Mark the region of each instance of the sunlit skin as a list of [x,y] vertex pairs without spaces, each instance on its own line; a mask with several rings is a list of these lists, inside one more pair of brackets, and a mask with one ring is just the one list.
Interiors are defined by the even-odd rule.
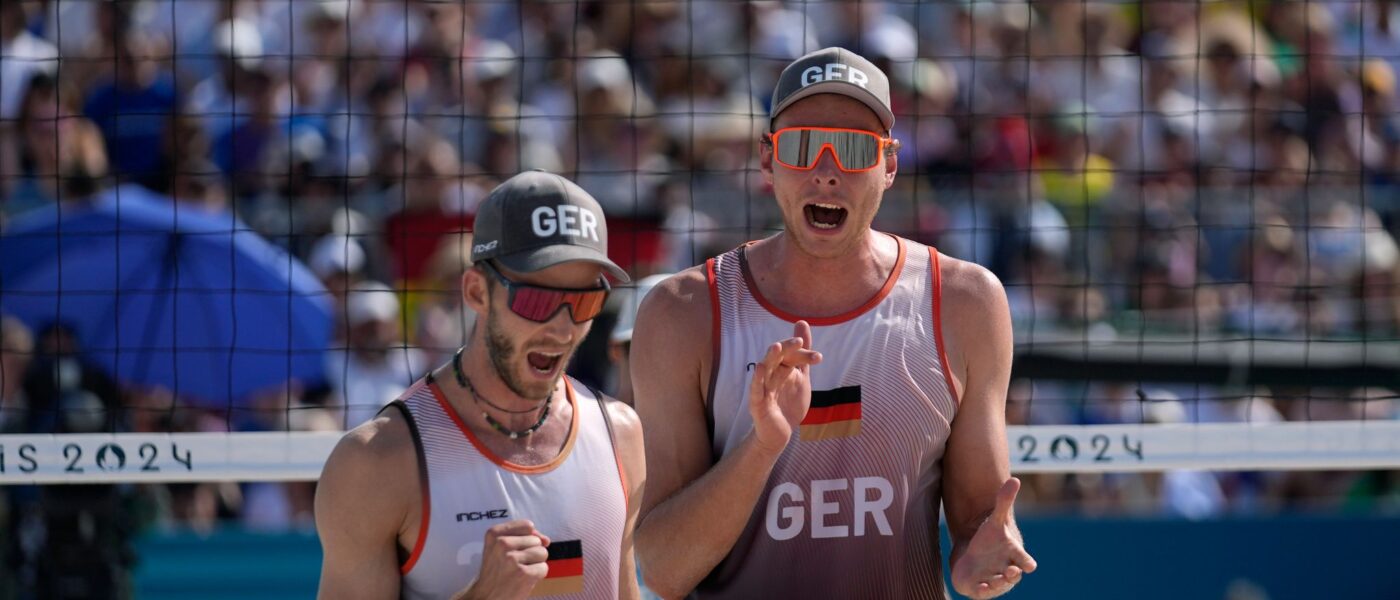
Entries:
[[[775,161],[770,143],[762,143],[760,159],[763,176],[771,184],[785,223],[785,231],[749,247],[746,252],[762,294],[788,312],[816,317],[837,315],[865,301],[883,284],[894,265],[898,244],[890,237],[870,229],[885,190],[892,186],[899,167],[894,153],[884,153],[878,166],[863,172],[842,172],[830,151],[823,151],[811,170],[791,169]],[[860,101],[838,94],[820,94],[802,99],[781,112],[775,120],[774,129],[801,126],[858,129],[886,136],[877,115]],[[846,210],[843,221],[834,228],[821,229],[810,222],[806,207],[810,204],[834,205]],[[835,288],[817,283],[829,281],[848,282]],[[806,277],[782,277],[779,273],[802,272]],[[823,293],[813,293],[818,285]],[[898,141],[888,147],[898,148]]]
[[[568,308],[563,307],[543,324],[520,317],[510,310],[508,288],[478,265],[462,274],[462,301],[479,316],[461,360],[463,374],[480,399],[459,384],[450,361],[432,371],[433,392],[460,421],[480,453],[513,465],[538,468],[565,455],[573,428],[581,422],[561,380],[569,360],[589,331],[592,322],[574,323]],[[315,512],[324,549],[319,598],[398,598],[401,592],[404,558],[422,539],[425,508],[417,448],[410,425],[398,411],[388,410],[345,435],[332,453],[318,485]],[[546,561],[553,531],[540,531],[533,520],[519,518],[493,526],[484,536],[482,559],[474,579],[453,598],[526,598],[548,571]],[[617,598],[638,598],[632,535],[646,481],[641,430],[634,412],[619,402],[603,400],[627,499],[627,516],[619,549]],[[575,260],[527,274],[499,268],[503,277],[514,282],[548,287],[582,289],[598,287],[605,269],[596,263]],[[527,435],[512,437],[494,431],[484,416],[515,432],[528,430],[545,416],[540,427]]]
[[[682,597],[697,587],[731,552],[760,503],[778,461],[810,406],[809,369],[821,369],[821,356],[812,350],[811,327],[799,320],[790,339],[774,342],[754,370],[747,401],[753,430],[716,458],[705,416],[712,364],[710,320],[693,318],[711,313],[709,274],[693,267],[663,282],[639,309],[631,356],[637,409],[649,433],[647,460],[652,471],[636,543],[649,587],[664,597]],[[1012,510],[1021,482],[1010,477],[1004,428],[1005,398],[1012,358],[1011,322],[1003,287],[991,272],[974,264],[940,254],[940,324],[947,342],[949,391],[960,403],[944,448],[942,506],[954,544],[949,556],[952,587],[966,597],[983,600],[1004,594],[1037,567],[1020,540]],[[871,229],[885,191],[892,187],[898,168],[896,156],[887,152],[873,170],[843,172],[831,152],[823,149],[810,170],[779,165],[768,135],[759,145],[761,172],[773,191],[785,224],[783,232],[743,247],[748,285],[775,307],[790,314],[819,319],[847,314],[876,297],[895,271],[901,245],[894,237]],[[861,101],[835,93],[813,95],[797,101],[776,116],[772,129],[803,127],[854,129],[887,136],[876,113]],[[682,549],[675,546],[675,538],[689,541]]]
[[[568,362],[591,328],[592,322],[574,323],[568,309],[560,310],[546,323],[537,323],[516,315],[508,306],[508,290],[491,275],[478,268],[466,270],[463,276],[464,301],[469,308],[477,312],[483,325],[475,329],[472,340],[463,353],[462,368],[477,392],[502,408],[522,410],[538,406],[553,393],[556,400],[562,392],[560,381]],[[519,273],[497,265],[502,275],[515,282],[551,287],[582,289],[598,286],[602,278],[603,268],[592,262],[574,261],[559,264],[533,273]],[[532,412],[521,415],[492,414],[494,418],[511,428],[524,428],[533,424],[539,415]],[[549,368],[543,372],[531,365],[530,357],[533,353],[538,361],[546,355],[559,355],[558,359],[548,360]],[[468,415],[480,411],[463,411]]]
[[[893,185],[898,168],[897,159],[893,154],[886,154],[877,168],[855,173],[841,171],[830,151],[823,151],[814,169],[806,170],[788,168],[774,161],[771,146],[764,144],[761,156],[761,169],[766,180],[772,187],[785,224],[784,242],[812,258],[831,259],[849,256],[873,234],[870,227],[879,209],[883,192]],[[819,94],[799,101],[780,113],[774,123],[774,130],[799,126],[857,129],[888,136],[876,114],[864,104],[850,97],[834,94]],[[813,203],[835,205],[847,210],[845,220],[835,229],[820,229],[809,223],[803,207]]]
[[[765,294],[803,314],[827,315],[839,313],[862,300],[886,278],[892,266],[893,242],[871,228],[884,192],[893,185],[898,166],[894,153],[885,154],[879,167],[863,172],[842,172],[830,151],[823,152],[813,170],[791,169],[775,162],[771,145],[764,144],[761,159],[764,176],[772,186],[785,223],[785,232],[751,248],[750,258],[761,267],[755,269],[757,284]],[[1019,582],[1024,573],[1035,570],[1035,562],[1024,550],[1011,513],[1020,482],[1014,478],[1005,480],[996,493],[994,508],[969,529],[974,534],[956,544],[950,557],[954,587],[962,594],[979,600],[999,596]],[[886,135],[876,114],[859,101],[843,95],[819,94],[799,101],[776,116],[774,130],[797,126],[859,129]],[[805,206],[814,203],[836,205],[846,210],[845,218],[838,227],[822,229],[811,223]],[[843,297],[840,291],[823,283],[832,281],[858,282],[852,296]],[[831,293],[813,294],[799,287],[802,282],[826,287]],[[774,276],[772,266],[788,273],[801,272],[805,277]],[[836,299],[828,305],[817,304],[823,297]],[[945,506],[960,499],[945,497]]]

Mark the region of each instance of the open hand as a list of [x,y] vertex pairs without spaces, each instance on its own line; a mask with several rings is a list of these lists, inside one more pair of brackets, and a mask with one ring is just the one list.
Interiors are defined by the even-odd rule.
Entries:
[[1021,484],[1017,478],[1009,478],[998,492],[995,506],[990,516],[982,523],[966,549],[952,568],[952,579],[954,587],[959,593],[974,600],[993,598],[1006,593],[1020,581],[1025,573],[1032,573],[1036,568],[1036,562],[1024,549],[1022,539],[1014,523],[1013,505]]
[[821,354],[811,350],[812,339],[810,326],[804,321],[798,321],[794,327],[794,337],[770,345],[764,358],[756,364],[749,390],[749,408],[754,425],[753,433],[759,446],[776,454],[786,447],[793,433],[809,410],[811,401],[810,366],[821,362]]

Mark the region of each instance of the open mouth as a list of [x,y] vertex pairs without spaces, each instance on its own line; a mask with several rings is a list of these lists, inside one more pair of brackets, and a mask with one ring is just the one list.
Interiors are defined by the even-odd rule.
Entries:
[[558,365],[562,357],[562,353],[530,352],[527,355],[527,360],[533,370],[539,374],[548,374],[553,372]]
[[835,229],[841,226],[847,215],[847,210],[835,205],[816,203],[804,205],[804,212],[808,223],[815,228],[826,230]]

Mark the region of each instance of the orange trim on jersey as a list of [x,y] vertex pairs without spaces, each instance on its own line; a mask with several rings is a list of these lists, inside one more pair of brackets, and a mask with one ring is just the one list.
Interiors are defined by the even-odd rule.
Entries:
[[[602,396],[599,396],[595,399],[598,401],[609,437],[610,445],[613,452],[624,499],[624,507],[630,508],[630,496],[626,473],[621,460],[620,453],[620,449],[615,432],[611,424],[611,417],[607,412],[608,409]],[[590,387],[590,393],[598,394],[598,392]]]
[[626,474],[621,461],[616,445],[614,443],[614,450],[615,462],[617,466],[624,499],[624,506],[630,508],[630,497]]
[[933,280],[933,291],[932,314],[935,337],[946,385],[955,405],[960,405],[960,399],[955,386],[947,354],[947,350],[942,332],[941,321],[942,288],[941,283],[941,267],[939,253],[935,248],[929,247],[931,259]]
[[522,474],[538,474],[548,472],[558,467],[570,454],[577,440],[581,417],[572,385],[566,375],[563,379],[565,384],[566,396],[573,410],[573,416],[570,431],[564,447],[557,457],[546,463],[532,466],[520,465],[502,459],[481,442],[450,405],[436,383],[430,386],[439,404],[479,453],[503,469]]
[[423,495],[420,528],[411,554],[401,567],[401,575],[408,575],[420,557],[424,549],[429,528],[431,504],[428,485],[428,481],[424,480],[422,487]]
[[[406,403],[400,402],[399,406],[414,438],[415,450],[415,461],[423,461],[418,466],[420,480],[421,504],[420,528],[409,556],[400,567],[401,575],[408,575],[420,557],[424,549],[430,524],[431,508],[431,491],[429,474],[426,463],[426,452],[421,449],[421,436],[418,432],[416,422],[407,408]],[[425,385],[422,379],[415,385]],[[414,392],[411,388],[406,396]]]
[[747,259],[742,261],[743,276],[752,297],[771,314],[783,320],[794,323],[802,319],[812,326],[828,326],[840,324],[858,317],[877,306],[895,287],[903,268],[905,257],[905,248],[904,241],[898,237],[891,235],[897,242],[898,252],[895,265],[883,286],[874,296],[857,308],[839,315],[828,317],[801,317],[784,311],[771,303],[763,296],[747,266]]
[[711,306],[712,360],[710,378],[707,386],[705,404],[702,408],[707,414],[714,392],[713,387],[717,381],[720,366],[722,333],[721,310],[717,277],[715,270],[716,258],[711,258],[706,261],[705,271]]

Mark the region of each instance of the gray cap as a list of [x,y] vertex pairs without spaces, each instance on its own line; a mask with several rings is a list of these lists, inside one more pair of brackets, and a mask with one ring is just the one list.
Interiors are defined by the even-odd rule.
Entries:
[[607,227],[602,209],[593,197],[574,183],[561,176],[541,170],[522,172],[497,186],[480,204],[475,220],[471,258],[473,262],[495,260],[512,271],[530,273],[565,262],[581,260],[600,264],[620,282],[630,282],[627,273],[607,257]]
[[893,127],[894,117],[890,104],[890,86],[887,76],[872,63],[854,52],[838,47],[831,47],[809,53],[790,64],[782,72],[773,93],[770,114],[770,127],[781,111],[801,99],[818,93],[832,93],[846,95],[864,103],[879,117],[886,131]]

